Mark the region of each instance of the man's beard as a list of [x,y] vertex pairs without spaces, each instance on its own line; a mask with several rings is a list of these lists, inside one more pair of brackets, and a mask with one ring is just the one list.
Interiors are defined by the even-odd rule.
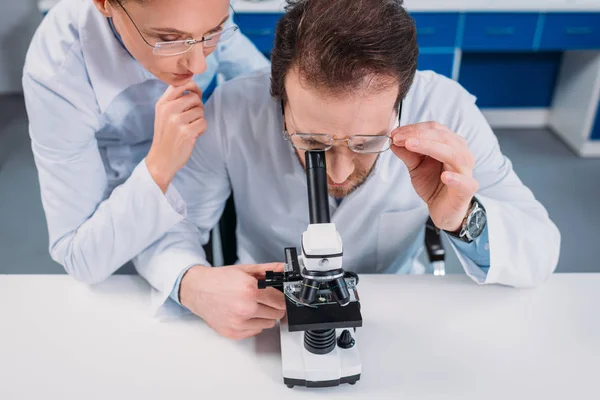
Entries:
[[[355,165],[355,169],[352,173],[346,180],[343,187],[339,187],[333,186],[334,183],[329,176],[327,176],[328,182],[328,191],[329,195],[337,199],[341,199],[347,196],[356,190],[365,183],[372,173],[378,160],[379,156],[379,154],[368,171],[361,165]],[[305,168],[298,152],[295,152],[300,164]]]

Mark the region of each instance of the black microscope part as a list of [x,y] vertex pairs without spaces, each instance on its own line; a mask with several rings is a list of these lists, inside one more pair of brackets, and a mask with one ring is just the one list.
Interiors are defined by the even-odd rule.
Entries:
[[348,305],[350,301],[350,294],[348,290],[346,282],[344,277],[339,277],[330,282],[329,283],[329,288],[331,291],[335,300],[342,306]]
[[320,284],[318,282],[308,278],[304,278],[302,284],[300,295],[300,300],[306,304],[310,304],[314,302],[317,296],[318,292],[320,288]]
[[344,349],[348,349],[353,347],[355,345],[355,341],[352,336],[349,330],[345,329],[341,334],[338,339],[337,344],[340,348]]
[[330,218],[328,194],[327,175],[325,153],[324,151],[306,151],[305,157],[308,193],[310,224],[317,224],[330,223]]
[[319,330],[314,330],[306,331],[304,335],[304,347],[310,352],[314,354],[322,355],[327,354],[334,350],[336,345],[336,340],[335,329],[321,329]]

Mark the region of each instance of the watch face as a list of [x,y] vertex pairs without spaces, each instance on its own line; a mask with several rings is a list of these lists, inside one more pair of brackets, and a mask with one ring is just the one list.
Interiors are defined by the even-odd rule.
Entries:
[[468,231],[469,235],[472,239],[476,239],[481,235],[485,228],[487,220],[485,212],[480,209],[474,212],[471,217],[468,224]]

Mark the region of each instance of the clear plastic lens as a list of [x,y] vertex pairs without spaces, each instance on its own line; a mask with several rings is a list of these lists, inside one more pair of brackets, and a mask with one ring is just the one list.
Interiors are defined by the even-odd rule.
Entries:
[[182,54],[190,50],[191,47],[195,44],[200,44],[207,48],[213,47],[217,46],[219,42],[225,41],[231,38],[239,28],[236,26],[232,26],[223,31],[207,36],[203,42],[193,40],[189,40],[166,42],[160,42],[155,44],[153,52],[156,55],[165,56],[169,56]]
[[233,26],[223,31],[207,36],[204,45],[207,47],[214,47],[220,42],[225,41],[231,38],[239,28],[237,26]]
[[186,40],[185,41],[160,42],[155,44],[153,53],[156,55],[175,55],[184,53],[190,50],[192,42]]
[[349,147],[354,151],[360,153],[379,153],[388,150],[390,147],[391,142],[388,136],[380,135],[382,136],[352,136],[349,141]]
[[[337,139],[341,141],[346,141],[351,150],[357,153],[366,154],[380,153],[388,150],[391,144],[391,140],[388,136],[382,135],[377,136],[353,136],[348,139]],[[290,140],[295,148],[306,151],[311,150],[329,150],[334,144],[336,140],[333,136],[325,134],[294,134],[285,136],[286,139]]]
[[299,149],[307,151],[312,150],[328,150],[332,146],[334,141],[333,137],[329,135],[309,134],[295,134],[290,136],[293,146]]

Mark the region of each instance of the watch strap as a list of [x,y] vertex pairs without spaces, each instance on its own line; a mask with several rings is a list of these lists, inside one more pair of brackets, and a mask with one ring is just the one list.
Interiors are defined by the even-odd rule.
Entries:
[[478,201],[473,197],[470,204],[467,212],[462,222],[461,226],[458,230],[453,232],[445,231],[449,236],[459,239],[465,242],[470,243],[473,241],[467,237],[468,224],[469,218],[477,208],[481,208]]

